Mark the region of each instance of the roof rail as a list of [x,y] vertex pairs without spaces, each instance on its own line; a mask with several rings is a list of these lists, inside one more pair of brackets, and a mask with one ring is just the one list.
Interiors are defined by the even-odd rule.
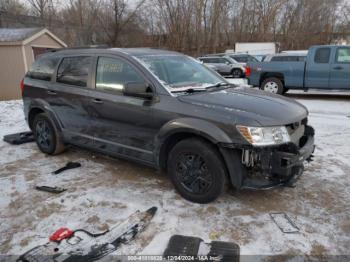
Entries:
[[110,47],[106,44],[102,44],[104,45],[94,45],[84,46],[80,46],[64,48],[59,48],[51,49],[50,52],[64,51],[69,50],[86,49],[104,49]]

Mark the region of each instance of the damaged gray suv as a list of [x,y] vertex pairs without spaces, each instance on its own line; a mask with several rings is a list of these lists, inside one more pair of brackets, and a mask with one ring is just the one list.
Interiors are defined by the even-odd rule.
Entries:
[[224,190],[226,182],[237,188],[263,189],[292,184],[302,174],[304,161],[311,158],[314,148],[314,129],[307,123],[308,112],[306,108],[293,100],[256,90],[238,88],[230,84],[223,78],[194,59],[176,52],[151,49],[94,49],[69,49],[57,50],[43,55],[34,63],[21,84],[26,119],[35,136],[38,147],[43,152],[51,155],[61,153],[67,145],[74,145],[113,156],[132,160],[167,171],[176,189],[185,199],[199,203],[207,203],[216,199]]

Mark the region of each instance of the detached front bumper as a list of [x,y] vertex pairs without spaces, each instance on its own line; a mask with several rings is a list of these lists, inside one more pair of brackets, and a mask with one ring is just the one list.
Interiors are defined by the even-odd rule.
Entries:
[[[304,135],[301,138],[298,146],[292,143],[283,145],[277,147],[255,148],[242,148],[241,165],[244,168],[239,172],[237,172],[238,168],[237,160],[232,168],[228,163],[228,167],[233,185],[237,188],[260,190],[265,190],[281,186],[288,186],[293,185],[296,180],[301,176],[304,170],[304,165],[305,161],[311,161],[315,147],[314,142],[314,129],[310,126],[306,126]],[[226,160],[228,157],[224,154]],[[240,177],[236,178],[238,174]]]

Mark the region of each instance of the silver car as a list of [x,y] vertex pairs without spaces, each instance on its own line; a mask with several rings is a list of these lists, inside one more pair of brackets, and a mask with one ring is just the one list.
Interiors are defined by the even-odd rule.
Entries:
[[229,57],[209,56],[205,56],[207,57],[202,57],[196,58],[200,61],[209,66],[213,68],[220,74],[226,76],[231,76],[235,78],[241,78],[245,77],[246,68],[243,65],[239,64],[234,60]]

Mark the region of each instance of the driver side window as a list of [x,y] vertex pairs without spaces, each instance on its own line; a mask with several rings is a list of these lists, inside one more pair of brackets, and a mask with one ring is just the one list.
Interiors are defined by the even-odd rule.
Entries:
[[126,83],[144,83],[145,81],[143,77],[128,63],[122,60],[117,58],[103,57],[99,57],[97,65],[96,78],[96,90],[106,91],[109,92],[122,94],[124,87]]

